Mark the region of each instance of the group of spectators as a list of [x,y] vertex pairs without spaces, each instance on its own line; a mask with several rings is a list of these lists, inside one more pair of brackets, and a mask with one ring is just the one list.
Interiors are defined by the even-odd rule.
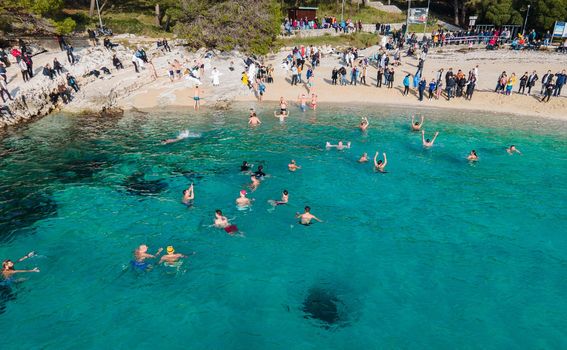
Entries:
[[[311,79],[314,75],[315,68],[320,65],[320,61],[322,56],[320,49],[312,45],[308,47],[302,45],[299,47],[294,47],[282,63],[285,70],[291,72],[291,85],[301,84],[305,83],[309,90],[312,86]],[[303,80],[303,72],[305,68],[305,64],[308,60],[310,66],[306,71],[306,81]]]
[[[511,95],[515,85],[519,79],[519,87],[517,93],[520,94],[530,95],[532,89],[536,84],[536,82],[540,79],[536,71],[534,71],[529,75],[527,71],[518,79],[514,72],[509,77],[505,71],[499,75],[496,86],[495,92],[507,95]],[[549,102],[551,96],[557,97],[561,95],[562,88],[567,82],[567,75],[565,70],[554,74],[549,69],[541,79],[541,88],[540,93],[541,97],[540,102]]]
[[342,21],[333,16],[327,16],[321,19],[317,17],[313,19],[303,18],[295,19],[285,18],[283,24],[283,28],[287,34],[292,34],[292,31],[320,29],[333,29],[337,32],[350,33],[348,32],[362,31],[363,25],[361,21],[354,21],[350,19],[342,20]]

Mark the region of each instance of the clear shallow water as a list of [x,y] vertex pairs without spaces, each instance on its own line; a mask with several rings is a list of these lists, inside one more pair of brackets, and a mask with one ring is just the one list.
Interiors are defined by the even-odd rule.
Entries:
[[[195,116],[179,111],[130,114],[121,119],[100,120],[74,116],[51,116],[6,135],[1,141],[3,155],[0,161],[0,257],[15,259],[33,249],[41,256],[17,265],[21,268],[41,267],[42,272],[0,294],[0,322],[11,330],[0,338],[1,349],[115,348],[185,346],[196,349],[391,349],[563,348],[567,346],[566,216],[567,180],[567,130],[563,122],[430,110],[424,111],[428,135],[438,129],[441,133],[433,150],[422,151],[419,135],[408,131],[408,111],[389,107],[331,108],[301,115],[295,108],[285,126],[270,116],[271,110],[259,110],[264,124],[254,129],[246,127],[247,105],[235,110]],[[126,269],[134,247],[146,242],[152,250],[172,244],[182,253],[194,252],[178,274],[161,267],[142,275]],[[242,160],[264,165],[269,177],[250,197],[256,199],[251,211],[236,211],[234,200],[250,180],[237,171]],[[245,237],[232,237],[210,226],[215,208],[221,208],[245,233]],[[377,149],[388,152],[388,174],[375,174],[369,165],[355,163],[364,150],[372,156]],[[293,215],[307,205],[325,222],[307,227],[297,225]],[[190,209],[180,204],[181,191],[193,180],[196,185],[196,206]],[[203,135],[163,147],[158,140],[175,136],[184,128]],[[352,140],[351,151],[323,151],[325,141]],[[290,204],[269,212],[268,199],[279,199],[282,189],[290,190]],[[354,129],[362,115],[370,116],[371,127],[367,136]],[[463,159],[474,147],[482,160],[473,166]],[[509,157],[503,148],[513,142],[525,155]],[[303,167],[298,173],[288,173],[286,163],[293,158]],[[306,317],[309,310],[328,322]]]

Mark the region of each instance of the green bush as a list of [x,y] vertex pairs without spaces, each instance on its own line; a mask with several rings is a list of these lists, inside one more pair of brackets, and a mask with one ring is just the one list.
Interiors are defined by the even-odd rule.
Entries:
[[68,17],[63,20],[54,22],[57,34],[66,35],[72,33],[75,29],[77,25],[75,21],[72,18]]

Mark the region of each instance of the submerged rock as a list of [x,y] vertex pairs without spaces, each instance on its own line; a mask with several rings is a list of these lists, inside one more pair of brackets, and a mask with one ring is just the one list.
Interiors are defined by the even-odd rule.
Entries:
[[135,195],[144,196],[149,196],[158,194],[162,192],[168,188],[168,184],[160,180],[144,180],[144,173],[135,173],[127,178],[125,182],[124,181],[124,186],[128,192]]
[[342,306],[342,302],[330,291],[317,287],[310,289],[303,303],[303,311],[305,314],[304,318],[311,319],[315,319],[321,322],[324,328],[329,328],[332,326],[338,325],[342,320],[340,307]]

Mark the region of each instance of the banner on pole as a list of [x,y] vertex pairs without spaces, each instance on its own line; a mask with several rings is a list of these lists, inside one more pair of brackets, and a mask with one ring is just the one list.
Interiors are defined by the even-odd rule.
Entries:
[[427,22],[428,14],[428,8],[410,8],[409,11],[408,22],[411,24],[422,24]]
[[567,38],[567,23],[565,22],[555,22],[555,25],[553,31],[553,37],[556,37]]

